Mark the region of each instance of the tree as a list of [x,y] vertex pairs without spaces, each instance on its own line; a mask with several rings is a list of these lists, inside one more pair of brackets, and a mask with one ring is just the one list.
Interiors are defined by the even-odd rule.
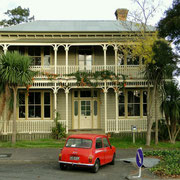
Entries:
[[23,22],[29,22],[34,20],[34,16],[30,17],[28,16],[30,16],[30,12],[29,8],[26,9],[25,7],[24,9],[20,6],[18,6],[18,7],[11,10],[7,10],[4,14],[8,16],[8,20],[4,19],[1,21],[0,22],[0,26],[4,26],[4,27],[8,26],[15,25],[19,24]]
[[153,54],[152,57],[151,62],[147,62],[146,65],[146,73],[145,71],[146,77],[151,84],[152,82],[153,88],[153,93],[155,108],[155,120],[156,124],[155,137],[155,144],[158,144],[158,124],[157,109],[158,111],[157,101],[158,91],[162,93],[163,91],[163,87],[166,79],[172,79],[173,75],[173,72],[178,69],[177,64],[178,57],[174,54],[172,49],[169,45],[165,40],[159,40],[155,41],[152,47]]
[[[149,63],[153,62],[152,57],[153,59],[153,52],[152,48],[154,43],[157,39],[157,34],[156,29],[151,26],[148,25],[151,19],[157,11],[159,9],[161,2],[160,0],[156,1],[152,0],[153,1],[143,0],[132,0],[135,6],[137,6],[136,10],[131,13],[130,11],[130,19],[134,22],[136,22],[136,26],[139,30],[138,36],[134,37],[132,37],[132,44],[134,45],[129,45],[125,47],[121,46],[119,51],[124,53],[121,53],[126,57],[129,52],[131,52],[131,58],[135,60],[138,57],[146,61],[146,63],[151,62]],[[151,91],[152,90],[151,85],[151,81],[150,76],[146,76],[147,84],[148,88],[147,89],[148,94],[147,97],[148,106],[147,111],[147,126],[146,141],[146,145],[150,147],[151,137],[151,130],[153,121],[152,116],[153,99]],[[130,28],[132,27],[125,24],[127,28],[128,27]],[[133,32],[133,29],[129,29],[132,30]]]
[[158,28],[159,34],[160,36],[165,38],[166,36],[170,41],[174,41],[178,48],[178,46],[180,42],[180,0],[174,0],[172,6],[172,7],[165,11],[165,17],[160,20],[158,24]]
[[13,126],[12,143],[15,144],[16,140],[16,112],[17,100],[17,96],[18,86],[27,86],[32,83],[32,79],[35,75],[37,73],[30,70],[30,65],[31,61],[30,57],[21,55],[17,52],[8,52],[5,54],[1,55],[0,60],[0,73],[1,81],[6,84],[13,90],[13,96],[14,98],[13,103],[14,101],[13,108]]
[[164,112],[165,116],[166,123],[168,130],[168,132],[170,140],[171,143],[175,143],[176,138],[178,134],[180,131],[180,89],[178,88],[178,84],[172,81],[173,82],[166,83],[165,86],[165,90],[164,97],[162,102],[161,109]]

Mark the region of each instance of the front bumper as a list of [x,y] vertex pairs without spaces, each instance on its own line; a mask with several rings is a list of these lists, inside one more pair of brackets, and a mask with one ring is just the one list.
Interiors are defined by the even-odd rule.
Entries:
[[74,166],[74,165],[77,166],[88,166],[91,167],[95,165],[93,164],[87,164],[83,163],[69,162],[63,161],[59,161],[57,162],[61,163]]

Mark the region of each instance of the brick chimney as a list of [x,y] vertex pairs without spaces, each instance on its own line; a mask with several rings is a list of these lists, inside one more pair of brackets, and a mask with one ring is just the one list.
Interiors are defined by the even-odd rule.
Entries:
[[128,13],[129,10],[127,9],[117,9],[115,12],[116,19],[122,21],[126,21]]

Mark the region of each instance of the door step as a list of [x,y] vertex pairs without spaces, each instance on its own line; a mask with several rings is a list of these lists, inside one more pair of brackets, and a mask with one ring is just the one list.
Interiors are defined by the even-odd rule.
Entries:
[[68,135],[77,134],[105,134],[105,133],[103,129],[71,129],[68,131]]

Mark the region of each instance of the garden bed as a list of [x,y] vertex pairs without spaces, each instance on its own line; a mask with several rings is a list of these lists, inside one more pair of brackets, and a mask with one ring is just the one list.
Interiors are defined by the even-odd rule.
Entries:
[[180,178],[180,150],[178,149],[176,150],[162,150],[148,151],[144,153],[145,156],[152,157],[152,156],[157,158],[161,159],[160,163],[154,167],[150,169],[152,172],[159,176],[163,177]]

